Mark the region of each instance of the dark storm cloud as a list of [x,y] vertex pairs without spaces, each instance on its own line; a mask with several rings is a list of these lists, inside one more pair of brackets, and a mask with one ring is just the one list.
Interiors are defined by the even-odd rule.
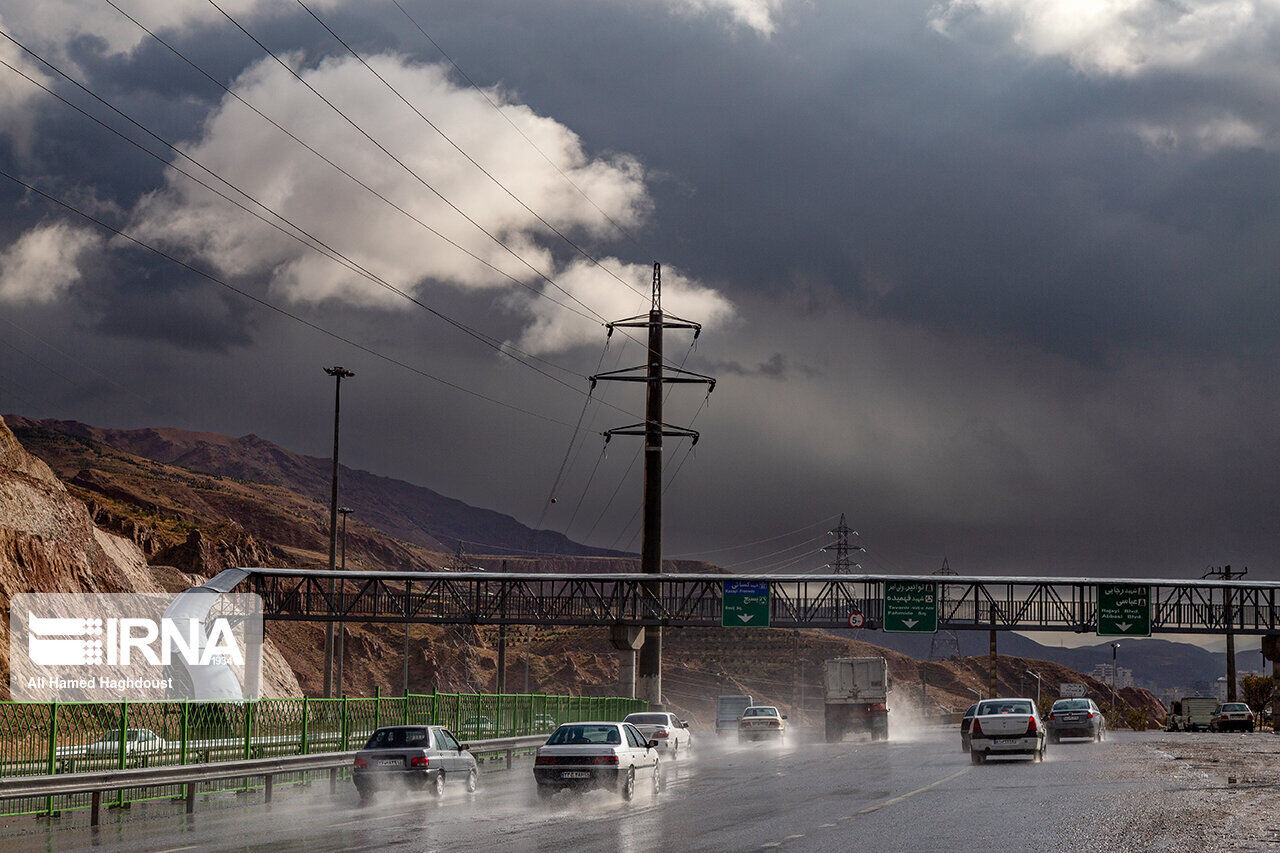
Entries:
[[[655,214],[633,230],[643,250],[622,237],[582,239],[592,251],[639,264],[657,259],[726,294],[739,307],[735,324],[707,330],[686,366],[722,378],[706,408],[698,393],[673,393],[668,419],[704,432],[669,496],[669,551],[724,546],[848,510],[884,567],[931,571],[945,550],[961,570],[1182,573],[1214,561],[1264,565],[1276,548],[1277,384],[1269,358],[1277,352],[1280,202],[1275,95],[1240,59],[1228,68],[1165,67],[1134,75],[1084,74],[1063,61],[1022,56],[998,31],[990,43],[930,28],[932,1],[906,4],[783,4],[772,38],[709,17],[667,14],[658,3],[553,2],[412,4],[408,6],[473,78],[579,133],[589,156],[628,153],[643,163]],[[110,250],[69,292],[56,318],[47,306],[16,306],[13,316],[63,343],[74,357],[136,378],[154,404],[80,391],[28,364],[9,363],[4,378],[48,414],[116,426],[168,425],[263,435],[299,451],[325,455],[329,385],[318,365],[342,361],[357,370],[346,422],[352,464],[424,483],[461,499],[537,520],[572,430],[482,402],[350,349],[136,250]],[[414,310],[356,308],[333,299],[298,310],[305,317],[477,391],[572,424],[583,400]],[[164,186],[163,167],[51,103],[27,153],[0,142],[5,167],[80,199],[120,226],[141,197]],[[87,38],[66,51],[95,87],[167,137],[195,141],[220,92],[150,40],[123,54]],[[604,453],[598,430],[634,421],[640,398],[612,389],[605,398],[630,411],[591,408],[582,445],[547,523],[562,528],[598,459],[599,469],[571,534],[605,547],[626,547],[635,524],[636,469],[605,509],[636,449],[620,439]],[[441,58],[387,3],[321,11],[358,48],[434,62]],[[226,82],[263,57],[230,24],[216,22],[172,35],[175,44]],[[528,318],[497,295],[438,289],[430,295],[455,316],[503,340],[518,339]],[[309,17],[280,12],[250,22],[273,48],[301,52],[306,68],[341,50]],[[65,215],[0,184],[0,251],[32,226]],[[553,357],[586,374],[595,371],[600,347],[578,345]],[[237,282],[285,305],[264,279]],[[685,457],[679,445],[667,453],[669,471]],[[632,344],[620,364],[640,360]]]

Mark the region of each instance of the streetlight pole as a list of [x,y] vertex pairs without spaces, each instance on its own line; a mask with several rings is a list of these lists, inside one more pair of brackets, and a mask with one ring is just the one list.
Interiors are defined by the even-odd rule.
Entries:
[[1026,670],[1025,674],[1036,679],[1037,683],[1036,701],[1037,709],[1039,708],[1041,699],[1041,690],[1042,678],[1036,673],[1030,670]]
[[[336,571],[339,452],[340,392],[342,379],[353,377],[354,373],[340,366],[324,367],[325,373],[335,378],[334,441],[332,464],[330,519],[329,570]],[[329,620],[326,624],[325,645],[324,692],[325,698],[333,698],[333,677],[335,626],[333,622]],[[326,588],[331,601],[335,590],[335,582],[331,577]]]
[[1112,642],[1111,645],[1113,651],[1112,682],[1112,715],[1113,721],[1118,723],[1117,712],[1117,696],[1116,689],[1117,667],[1117,655],[1119,646],[1119,642]]
[[[342,696],[344,691],[343,680],[345,653],[345,622],[340,618],[338,624],[336,652],[336,691],[338,696]],[[345,572],[345,563],[347,539],[347,517],[354,511],[349,507],[339,507],[338,512],[341,517],[341,571]],[[338,588],[340,597],[345,590],[343,586]],[[339,608],[345,606],[344,601]]]

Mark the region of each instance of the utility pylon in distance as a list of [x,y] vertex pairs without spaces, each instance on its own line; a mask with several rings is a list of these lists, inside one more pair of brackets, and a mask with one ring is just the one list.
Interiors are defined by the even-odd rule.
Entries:
[[[649,331],[646,364],[589,376],[593,390],[598,381],[642,382],[646,384],[646,405],[644,422],[607,430],[602,434],[607,442],[615,435],[644,436],[644,473],[641,569],[643,573],[661,574],[662,441],[664,437],[689,437],[696,444],[700,433],[690,429],[674,427],[663,422],[663,386],[667,384],[707,384],[709,394],[714,390],[716,379],[674,367],[663,367],[663,337],[665,329],[692,329],[695,341],[702,330],[700,324],[666,314],[661,307],[661,266],[657,261],[653,265],[651,304],[649,313],[606,324],[609,336],[618,328],[643,328]],[[661,628],[647,628],[644,642],[639,651],[637,671],[637,693],[655,708],[661,705],[661,661],[662,641]]]
[[[943,660],[953,657],[957,658],[961,656],[957,635],[955,631],[949,631],[943,630],[931,635],[928,661]],[[932,574],[939,575],[956,575],[955,571],[950,568],[948,558],[944,555],[941,568]]]
[[860,544],[850,544],[849,539],[850,534],[858,536],[857,532],[848,527],[845,514],[842,513],[837,527],[827,533],[836,537],[836,541],[820,550],[835,552],[835,559],[826,567],[836,574],[852,574],[854,569],[861,569],[860,565],[852,560],[849,555],[851,551],[865,552],[865,548]]

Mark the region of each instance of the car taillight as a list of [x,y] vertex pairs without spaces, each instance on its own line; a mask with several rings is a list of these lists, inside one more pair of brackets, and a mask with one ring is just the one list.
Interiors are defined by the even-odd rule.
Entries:
[[1052,720],[1055,718],[1054,713],[1055,712],[1051,712],[1048,716],[1047,720]]
[[775,728],[779,728],[783,725],[780,720],[774,720],[770,722],[770,726]]
[[659,729],[653,733],[653,738],[665,738],[669,737],[669,731],[666,729]]
[[870,710],[875,711],[887,711],[887,705],[884,703],[874,703],[870,706]]
[[975,717],[972,724],[971,729],[971,735],[982,735],[983,733],[981,725],[979,720]]
[[411,767],[425,767],[429,766],[429,758],[424,756],[419,756],[417,757],[413,757],[410,762]]
[[362,769],[367,767],[367,763],[365,759],[360,758],[356,758],[353,763],[353,767],[358,769]]
[[537,756],[535,759],[535,765],[547,765],[555,763],[555,758],[552,756]]
[[619,758],[615,755],[608,755],[604,756],[596,756],[591,763],[598,765],[615,765],[619,764]]
[[1029,719],[1028,726],[1026,734],[1035,734],[1037,731],[1037,725],[1036,718],[1032,715]]
[[[1096,712],[1088,712],[1087,717],[1090,719],[1094,718],[1096,714],[1094,713]],[[1052,718],[1052,715],[1049,716]]]

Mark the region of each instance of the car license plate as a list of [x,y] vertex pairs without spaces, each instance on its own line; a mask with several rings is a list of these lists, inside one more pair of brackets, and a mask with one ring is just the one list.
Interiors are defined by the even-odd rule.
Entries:
[[591,774],[587,771],[566,771],[561,773],[561,777],[565,779],[583,779],[590,778]]
[[403,767],[403,761],[398,759],[394,760],[380,760],[377,762],[377,766],[384,767]]
[[1019,743],[1020,739],[1016,738],[1001,738],[994,741],[995,745],[1013,745]]

